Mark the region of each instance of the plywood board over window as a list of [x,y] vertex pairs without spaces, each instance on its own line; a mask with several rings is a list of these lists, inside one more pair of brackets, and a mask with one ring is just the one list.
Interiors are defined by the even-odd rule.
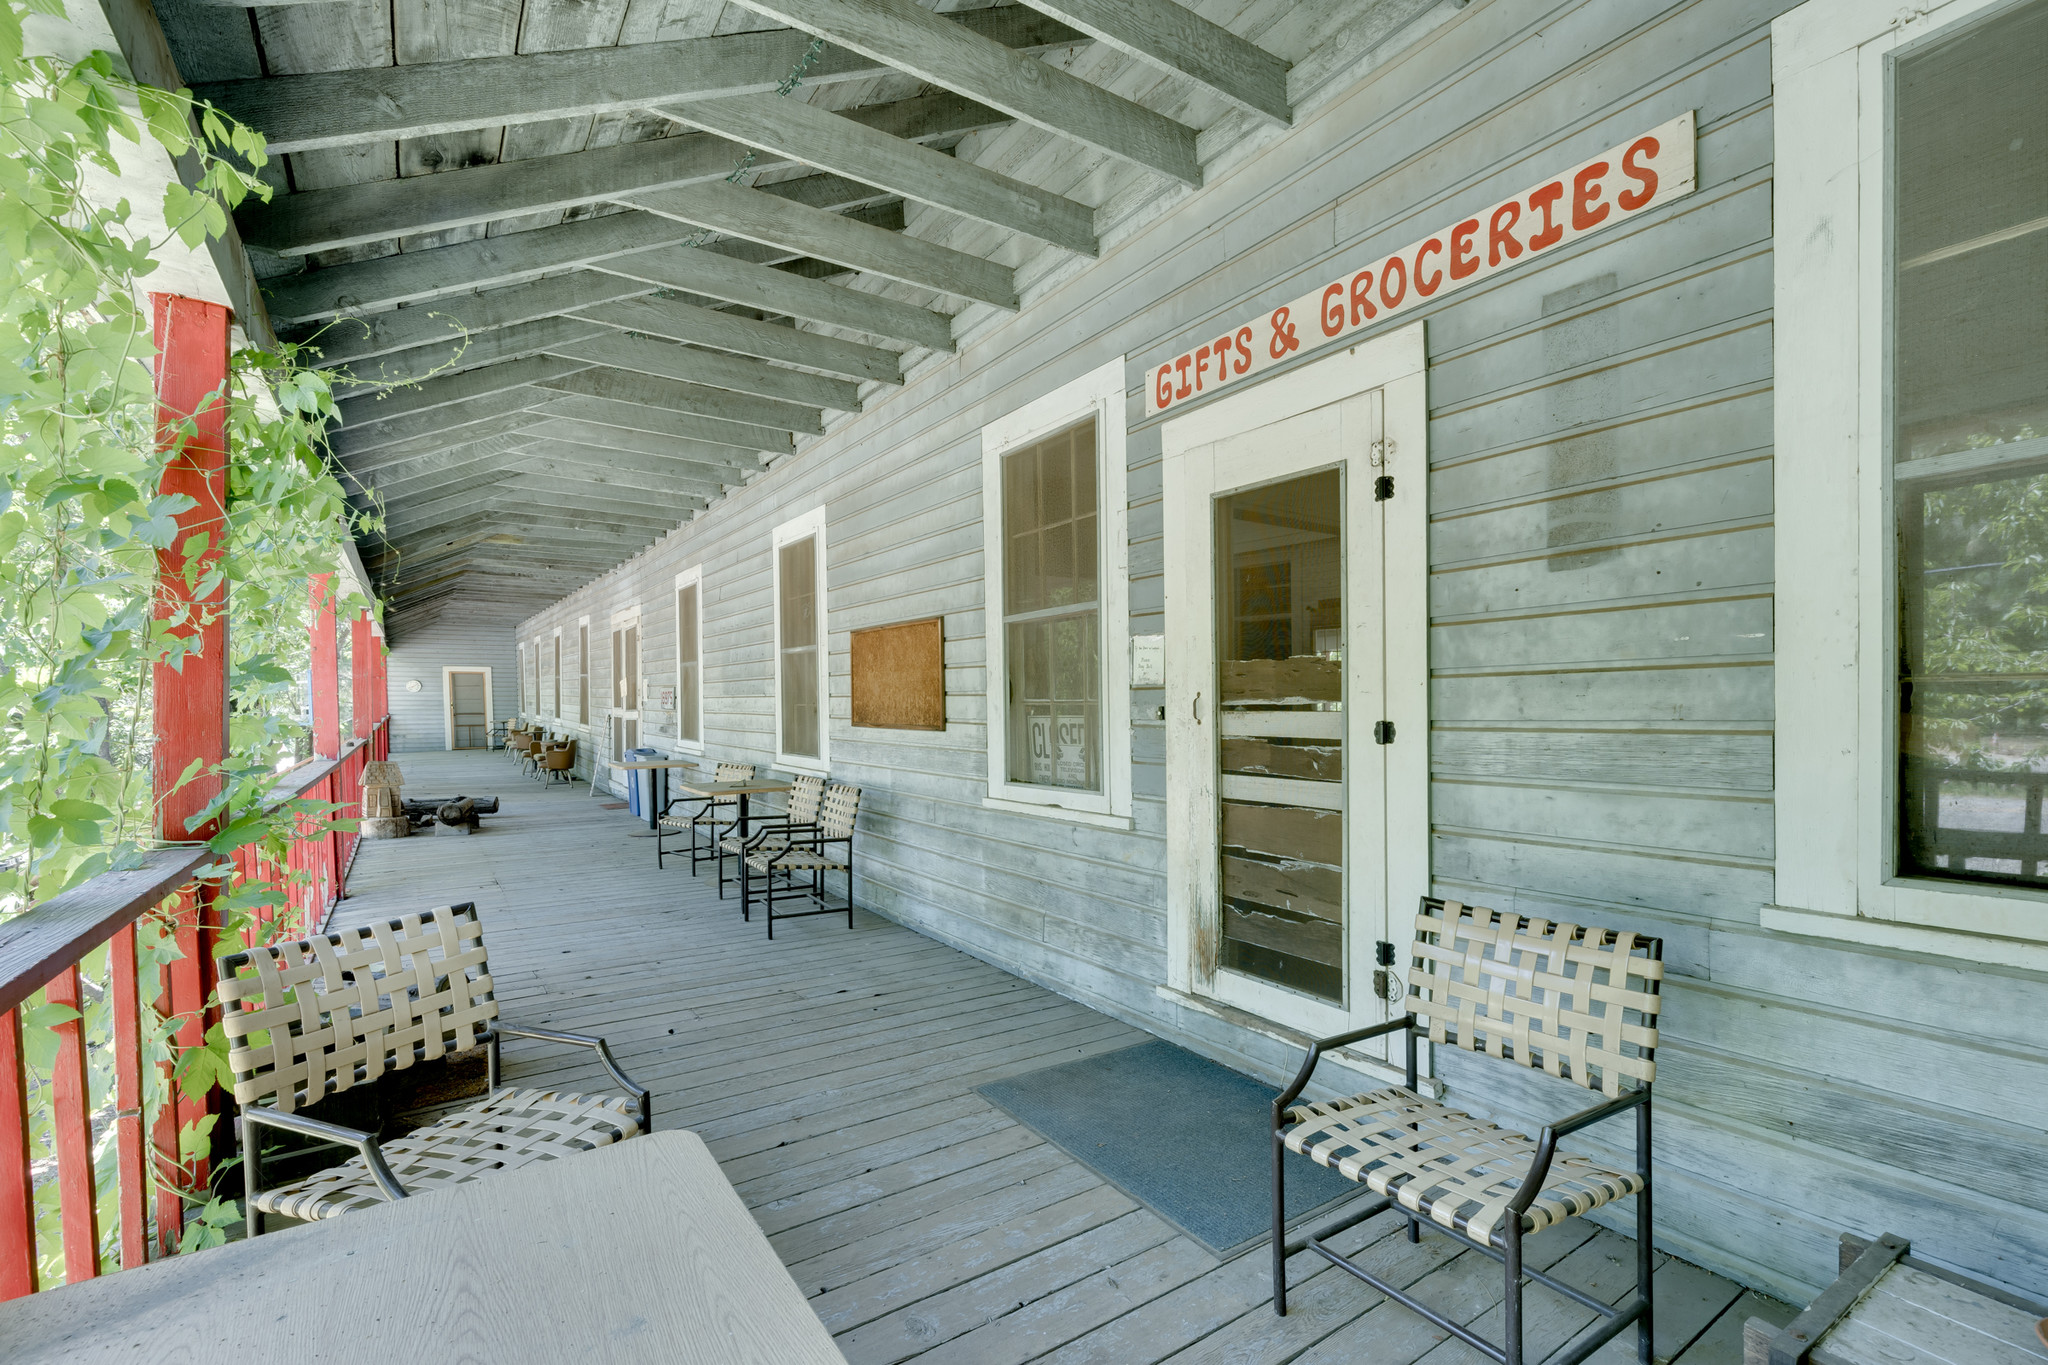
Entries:
[[851,724],[857,727],[941,731],[946,728],[945,706],[943,618],[932,618],[851,632]]

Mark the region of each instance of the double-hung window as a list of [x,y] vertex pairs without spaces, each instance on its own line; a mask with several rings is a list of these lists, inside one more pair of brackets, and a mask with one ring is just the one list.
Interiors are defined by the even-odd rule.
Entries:
[[828,758],[827,662],[824,596],[826,555],[824,507],[776,527],[772,535],[775,661],[777,766],[804,771],[825,772]]
[[2016,965],[2048,966],[2048,575],[2048,282],[2048,0],[1954,0],[1903,10],[1859,0],[1812,0],[1774,25],[1777,150],[1776,380],[1778,879],[1766,926]]
[[550,667],[552,672],[551,691],[551,711],[554,719],[561,720],[562,712],[561,630],[557,628],[550,637],[549,648]]
[[1124,362],[1119,358],[983,429],[984,521],[989,657],[989,804],[1128,827],[1130,770],[1124,408]]
[[577,664],[578,692],[577,719],[579,725],[587,727],[590,722],[589,617],[580,617],[578,625]]
[[701,752],[703,745],[702,722],[701,565],[677,575],[675,582],[677,735],[681,746],[688,751]]

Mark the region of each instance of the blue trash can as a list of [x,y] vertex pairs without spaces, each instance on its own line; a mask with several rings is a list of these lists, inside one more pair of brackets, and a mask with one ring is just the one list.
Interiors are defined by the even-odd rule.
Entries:
[[[646,819],[652,802],[652,781],[654,774],[652,770],[629,770],[628,798],[630,812],[633,816]],[[643,761],[655,759],[661,756],[659,750],[645,747],[626,750],[625,757],[631,761]]]

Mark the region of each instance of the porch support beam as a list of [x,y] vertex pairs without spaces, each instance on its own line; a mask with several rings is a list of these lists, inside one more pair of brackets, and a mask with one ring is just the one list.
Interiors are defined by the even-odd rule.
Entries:
[[[803,410],[826,408],[848,412],[859,411],[857,384],[724,353],[625,333],[598,324],[562,319],[565,338],[560,345],[548,349],[560,358],[572,359],[799,406]],[[572,340],[565,334],[574,329],[588,329]],[[785,415],[803,421],[793,412]]]
[[541,356],[528,359],[511,361],[430,379],[411,387],[382,394],[343,399],[339,403],[345,426],[365,426],[502,394],[567,376],[589,367],[589,362],[565,360],[554,356]]
[[[902,372],[899,354],[887,350],[663,298],[647,297],[648,289],[640,296],[598,300],[576,310],[575,316],[604,325],[783,364],[799,366],[850,379],[901,384]],[[595,272],[584,272],[622,294],[637,287],[634,283]]]
[[369,357],[350,363],[340,370],[332,386],[337,400],[350,399],[395,385],[412,385],[505,362],[545,355],[574,359],[580,342],[614,334],[601,324],[564,316],[549,316],[513,325],[462,334],[381,356]]
[[323,364],[330,367],[436,343],[460,341],[463,334],[507,327],[653,292],[653,286],[586,270],[370,315],[339,317],[327,325],[312,343],[319,348]]
[[1183,75],[1244,109],[1285,126],[1293,122],[1287,87],[1289,63],[1173,0],[1024,0],[1030,7],[1065,22],[1093,38],[1152,65]]
[[783,201],[764,192],[719,180],[614,197],[631,206],[729,234],[815,256],[907,283],[1015,312],[1019,304],[1011,269],[990,261],[919,239],[857,223],[835,214]]
[[705,131],[889,190],[915,201],[1092,257],[1098,254],[1093,210],[1086,205],[960,159],[897,138],[815,105],[779,97],[772,92],[698,101],[662,111]]
[[694,436],[688,432],[713,430],[710,424],[687,423],[658,409],[626,403],[578,396],[566,396],[535,411],[533,415],[545,419],[528,429],[532,438],[695,462],[721,470],[728,484],[739,483],[743,475],[762,468],[761,455],[750,449]]
[[794,27],[871,56],[903,72],[973,98],[1031,124],[1190,185],[1202,182],[1194,130],[1039,60],[1022,55],[932,13],[912,0],[743,0],[747,7]]
[[[811,35],[786,29],[676,41],[197,84],[195,95],[252,127],[264,129],[269,150],[276,154],[627,110],[718,96],[773,90],[805,53]],[[1045,15],[1018,6],[945,15],[946,20],[1008,48],[1032,52],[1087,41],[1084,35]],[[891,68],[849,48],[830,46],[804,74],[805,84],[817,85],[893,75]]]
[[539,390],[598,397],[659,409],[673,415],[710,419],[711,425],[690,424],[695,430],[685,431],[672,426],[653,428],[759,451],[780,452],[793,449],[793,433],[819,434],[824,428],[817,408],[734,394],[730,391],[640,371],[608,366],[586,368],[538,386]]

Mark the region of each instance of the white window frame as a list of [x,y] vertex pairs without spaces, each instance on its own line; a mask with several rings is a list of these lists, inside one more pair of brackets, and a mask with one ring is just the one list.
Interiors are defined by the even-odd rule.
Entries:
[[1896,595],[1886,387],[1888,371],[1889,69],[1892,58],[2008,0],[1957,0],[1906,8],[1860,0],[1810,0],[1773,22],[1775,110],[1775,504],[1788,518],[1776,538],[1776,902],[1760,913],[1764,928],[1981,962],[2048,969],[2048,894],[2035,889],[1951,883],[1896,875]]
[[[829,690],[829,633],[826,591],[828,579],[827,565],[826,510],[822,505],[773,528],[770,553],[772,609],[770,652],[777,768],[826,776],[829,769],[831,702]],[[781,551],[784,546],[809,537],[815,537],[814,567],[818,630],[817,651],[819,723],[819,754],[814,756],[787,753],[784,746],[781,658]]]
[[527,714],[526,680],[527,676],[526,654],[527,646],[523,643],[515,642],[516,662],[516,674],[515,687],[517,695],[517,714],[523,719]]
[[579,646],[578,669],[578,683],[579,687],[577,721],[578,728],[588,733],[592,728],[590,718],[590,680],[589,641],[591,618],[586,614],[577,619]]
[[484,679],[486,744],[495,727],[493,671],[490,665],[443,665],[442,707],[444,723],[444,750],[450,752],[456,751],[453,739],[454,719],[453,675],[459,672],[480,672]]
[[[1131,829],[1130,640],[1125,356],[1119,356],[982,428],[985,624],[987,667],[987,807],[1118,829]],[[1089,792],[1019,783],[1009,780],[1006,635],[1002,625],[1005,565],[1002,456],[1092,417],[1097,421],[1098,617],[1100,621],[1102,792]]]
[[680,603],[675,605],[676,651],[675,665],[676,697],[676,747],[686,753],[697,755],[704,753],[705,716],[703,707],[704,647],[703,627],[704,615],[702,568],[701,563],[675,575],[671,599],[673,603],[685,587],[695,587],[697,659],[695,699],[699,728],[698,738],[684,738],[681,729],[681,716],[686,713],[687,689],[682,673],[680,642],[683,637]]
[[558,724],[564,721],[562,690],[561,682],[562,678],[561,657],[563,632],[559,626],[552,630],[550,662],[553,676],[552,687],[552,717]]

